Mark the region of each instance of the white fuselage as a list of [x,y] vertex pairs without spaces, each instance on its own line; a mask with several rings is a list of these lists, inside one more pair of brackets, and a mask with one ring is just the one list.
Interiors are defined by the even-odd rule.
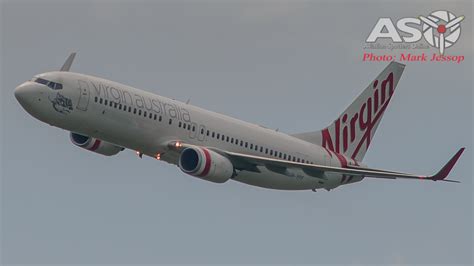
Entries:
[[[160,159],[176,165],[179,159],[176,154],[168,151],[167,144],[173,141],[180,141],[193,145],[220,149],[228,151],[273,158],[324,165],[340,166],[340,161],[330,154],[322,147],[279,132],[167,98],[111,81],[87,75],[69,72],[49,72],[36,76],[63,84],[63,89],[54,90],[44,85],[28,82],[20,86],[42,86],[29,94],[27,101],[20,102],[29,113],[42,121],[63,129],[100,139],[118,146],[134,150],[153,157],[160,153]],[[260,167],[260,172],[239,171],[234,180],[261,187],[291,190],[326,188],[331,189],[340,185],[343,181],[342,175],[335,174],[318,177],[308,175],[300,169],[289,169],[283,174]],[[359,181],[363,178],[352,178],[351,182]],[[348,163],[356,163],[348,159]]]

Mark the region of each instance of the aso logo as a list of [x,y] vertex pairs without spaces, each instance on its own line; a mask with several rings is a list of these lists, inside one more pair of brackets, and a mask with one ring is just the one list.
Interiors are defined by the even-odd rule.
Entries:
[[[448,11],[435,11],[426,17],[420,16],[417,18],[404,18],[397,20],[396,27],[390,18],[380,18],[372,30],[365,42],[374,43],[380,38],[388,38],[397,43],[414,43],[420,41],[423,36],[429,45],[439,49],[439,53],[443,55],[446,48],[448,48],[455,44],[459,38],[461,33],[460,23],[464,18],[464,16],[457,17],[452,13]],[[402,37],[400,33],[404,34]]]

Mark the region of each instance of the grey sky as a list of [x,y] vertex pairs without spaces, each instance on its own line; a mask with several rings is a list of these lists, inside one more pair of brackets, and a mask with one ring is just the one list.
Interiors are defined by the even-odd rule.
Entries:
[[[2,263],[75,263],[79,264],[136,263],[387,263],[472,264],[472,54],[472,2],[363,3],[295,2],[175,2],[167,1],[131,3],[95,2],[11,2],[1,3],[1,140]],[[365,39],[379,17],[415,17],[445,8],[458,15],[465,15],[461,39],[446,53],[466,55],[463,64],[408,63],[391,104],[384,117],[365,160],[369,166],[418,173],[430,173],[437,170],[461,145],[468,148],[451,175],[462,184],[381,180],[368,180],[326,192],[288,192],[262,189],[230,181],[220,186],[185,175],[177,167],[148,158],[140,159],[130,150],[108,159],[71,145],[67,132],[39,122],[25,112],[13,97],[12,89],[35,74],[58,69],[71,51],[79,51],[71,70],[103,77],[184,101],[190,98],[192,104],[287,132],[316,130],[329,124],[388,63],[365,63],[361,61]]]

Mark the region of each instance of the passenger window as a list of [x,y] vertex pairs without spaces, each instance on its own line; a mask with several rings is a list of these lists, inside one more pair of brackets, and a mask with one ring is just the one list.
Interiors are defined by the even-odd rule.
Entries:
[[142,111],[140,109],[138,113],[141,117],[141,115]]
[[206,135],[209,136],[210,132],[211,131],[207,130]]
[[201,134],[204,134],[204,130],[205,129],[201,128]]
[[157,116],[158,115],[154,114],[154,120],[157,120]]
[[122,104],[119,104],[119,108],[121,111],[122,108]]
[[103,99],[101,97],[99,100],[100,105],[101,104],[103,103]]
[[273,156],[273,150],[270,150],[270,155]]
[[217,140],[218,139],[220,138],[220,134],[218,132],[216,135]]
[[149,114],[149,119],[152,119],[152,115],[154,114],[150,113]]
[[95,102],[98,102],[98,97],[97,96],[94,98]]
[[268,148],[265,148],[265,154],[268,154]]
[[234,138],[231,138],[230,143],[233,144],[234,142]]
[[263,153],[263,147],[260,147],[260,152]]
[[110,108],[111,107],[113,107],[113,102],[111,100],[109,103]]
[[245,142],[245,148],[249,147],[248,146],[248,142]]
[[189,123],[187,126],[188,131],[189,130],[191,130],[191,127]]
[[243,140],[240,140],[240,146],[243,146]]
[[144,117],[147,117],[147,113],[148,112],[144,111]]
[[162,120],[162,116],[160,114],[159,119],[160,123]]
[[192,131],[195,132],[195,126],[193,124]]
[[137,113],[137,109],[135,108],[134,107],[134,112],[132,113],[136,114]]
[[172,123],[172,119],[170,117],[169,121],[169,125],[173,124]]
[[226,142],[229,142],[229,136],[226,137]]
[[216,137],[215,136],[215,132],[212,132],[212,138]]
[[182,123],[183,122],[179,121],[178,126],[179,127],[181,128]]
[[253,149],[253,144],[250,144],[250,149]]
[[255,150],[258,151],[258,145],[255,145]]
[[104,103],[106,105],[108,105],[108,100],[105,100]]

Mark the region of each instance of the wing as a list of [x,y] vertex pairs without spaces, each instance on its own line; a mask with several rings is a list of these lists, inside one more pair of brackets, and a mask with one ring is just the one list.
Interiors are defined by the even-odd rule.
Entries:
[[[291,161],[277,159],[245,154],[226,151],[214,148],[208,147],[210,149],[229,158],[235,167],[240,170],[257,171],[259,169],[255,166],[263,166],[273,171],[284,171],[288,168],[300,168],[308,174],[314,176],[312,175],[322,176],[323,173],[335,173],[351,175],[355,175],[373,178],[395,179],[399,178],[425,180],[454,182],[460,182],[453,180],[447,180],[446,178],[463,152],[465,148],[461,148],[436,174],[430,176],[418,175],[407,173],[389,171],[370,168],[355,167],[349,166],[345,168],[313,164],[300,163]],[[174,142],[169,146],[178,149],[182,149],[192,145],[185,144],[178,142]]]

